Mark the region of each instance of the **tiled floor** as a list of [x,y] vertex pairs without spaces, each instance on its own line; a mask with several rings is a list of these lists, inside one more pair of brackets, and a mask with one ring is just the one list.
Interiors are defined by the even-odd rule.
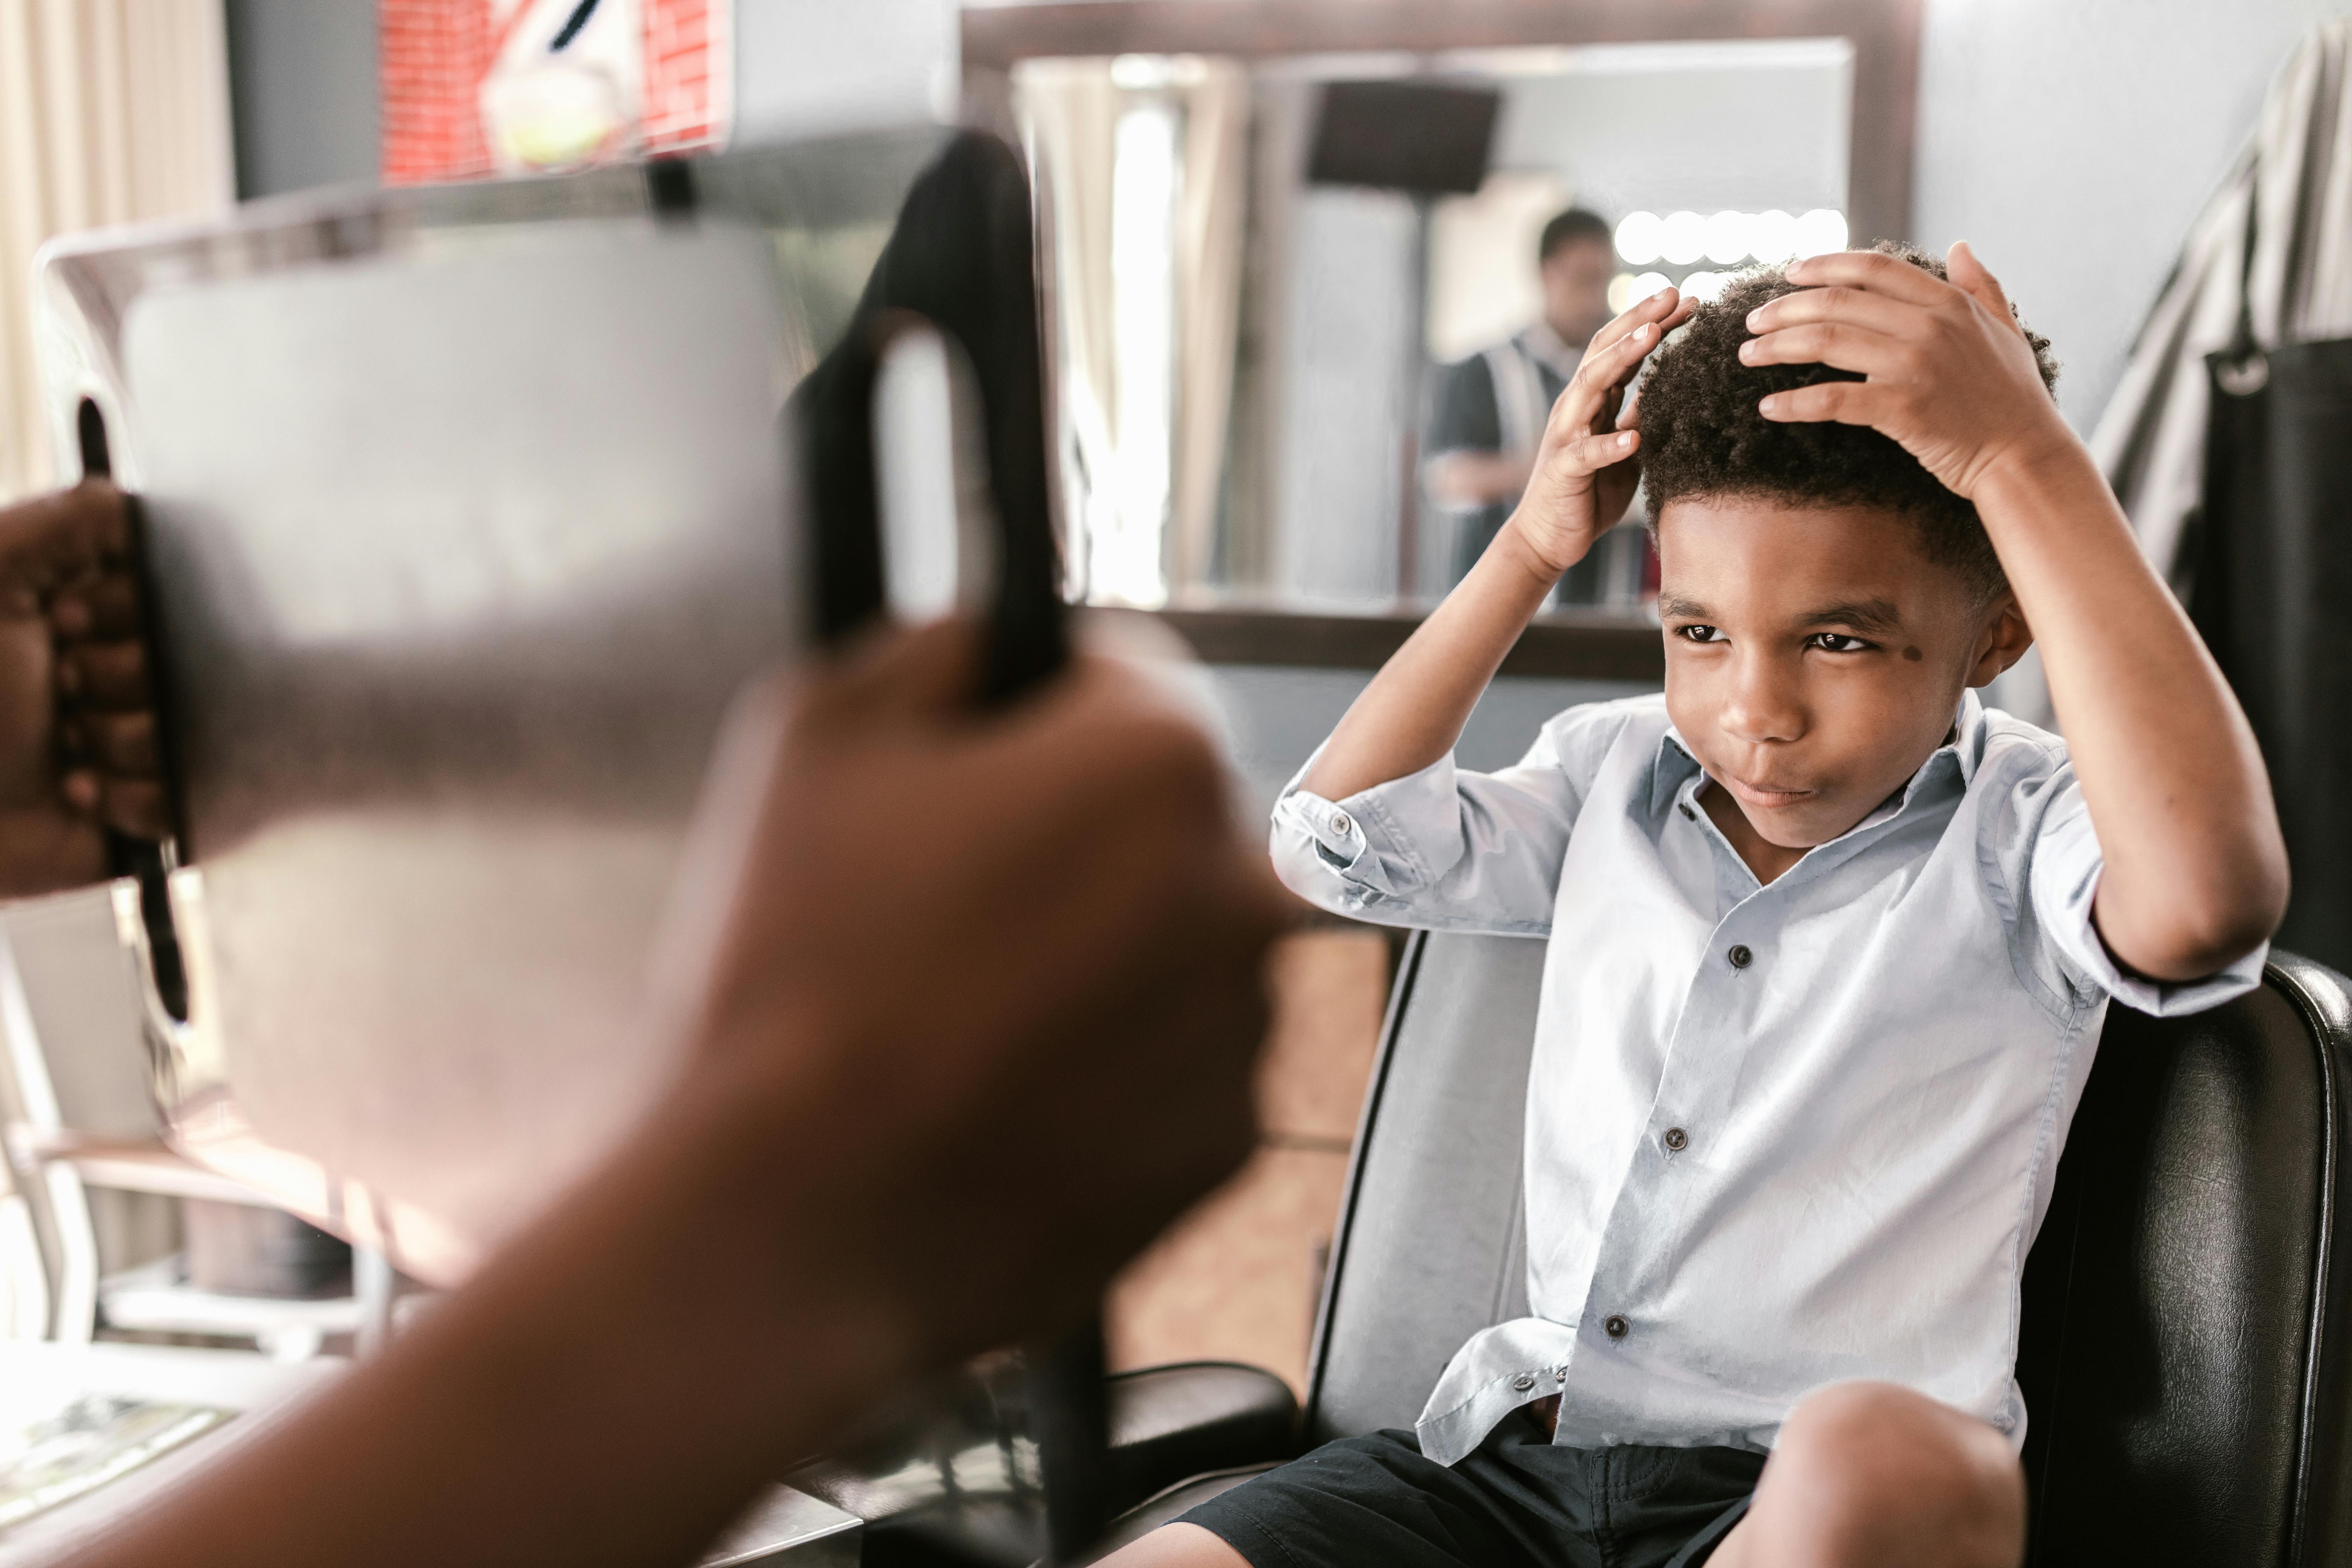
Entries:
[[1373,1058],[1388,987],[1389,946],[1381,933],[1358,928],[1315,930],[1286,939],[1273,967],[1276,1015],[1259,1084],[1260,1147],[1244,1169],[1180,1223],[1113,1285],[1108,1313],[1108,1351],[1115,1368],[1200,1359],[1244,1361],[1277,1372],[1302,1392],[1322,1262],[1341,1194],[1349,1143]]

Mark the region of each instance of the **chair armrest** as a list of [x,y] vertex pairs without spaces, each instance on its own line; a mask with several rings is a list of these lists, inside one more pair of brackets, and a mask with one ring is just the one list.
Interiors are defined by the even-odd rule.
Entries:
[[1288,1459],[1297,1453],[1300,1411],[1287,1383],[1264,1369],[1235,1363],[1203,1362],[1176,1363],[1118,1373],[1107,1380],[1112,1508],[1122,1511],[1181,1480],[1203,1473]]

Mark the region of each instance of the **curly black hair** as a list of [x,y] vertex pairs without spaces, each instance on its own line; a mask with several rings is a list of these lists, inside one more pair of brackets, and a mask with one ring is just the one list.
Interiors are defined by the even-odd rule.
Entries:
[[[1643,380],[1637,409],[1642,475],[1652,533],[1665,504],[1676,499],[1743,496],[1804,505],[1871,508],[1902,514],[1917,524],[1927,557],[1958,570],[1986,603],[2006,588],[2006,577],[1973,504],[1948,489],[1891,438],[1869,427],[1832,423],[1773,423],[1757,412],[1763,395],[1831,380],[1862,380],[1861,375],[1818,363],[1748,366],[1738,358],[1749,311],[1797,289],[1777,267],[1736,277],[1717,300],[1698,306],[1691,320],[1655,355]],[[1908,246],[1886,243],[1877,247],[1942,279],[1944,262]],[[2054,390],[2057,370],[2047,339],[2026,328],[2045,387]]]

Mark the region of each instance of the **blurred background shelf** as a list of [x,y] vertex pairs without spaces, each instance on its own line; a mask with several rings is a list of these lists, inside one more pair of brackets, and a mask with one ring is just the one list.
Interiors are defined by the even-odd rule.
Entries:
[[[1425,616],[1414,610],[1354,614],[1308,613],[1268,607],[1171,607],[1155,613],[1158,619],[1181,637],[1203,662],[1210,664],[1375,670],[1417,629]],[[1505,677],[1651,682],[1664,679],[1663,643],[1655,619],[1642,614],[1561,611],[1541,616],[1530,625],[1500,668]]]
[[62,1129],[12,1123],[5,1130],[11,1158],[26,1165],[62,1163],[72,1169],[86,1184],[113,1190],[220,1203],[267,1206],[267,1200],[237,1183],[194,1163],[158,1139],[146,1140],[112,1138]]

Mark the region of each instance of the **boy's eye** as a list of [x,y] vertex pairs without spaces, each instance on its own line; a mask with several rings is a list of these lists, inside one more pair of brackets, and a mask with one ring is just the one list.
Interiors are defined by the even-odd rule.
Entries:
[[1693,643],[1710,643],[1728,640],[1718,627],[1702,624],[1690,624],[1676,628],[1676,635]]
[[1871,646],[1863,639],[1847,634],[1823,632],[1816,634],[1809,639],[1813,646],[1826,651],[1839,653],[1863,650]]

